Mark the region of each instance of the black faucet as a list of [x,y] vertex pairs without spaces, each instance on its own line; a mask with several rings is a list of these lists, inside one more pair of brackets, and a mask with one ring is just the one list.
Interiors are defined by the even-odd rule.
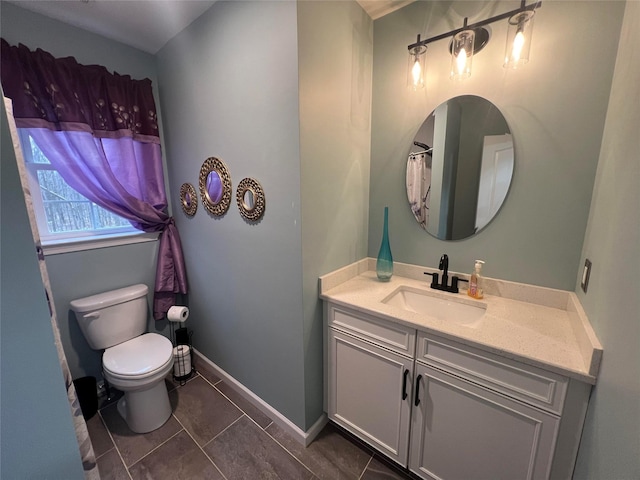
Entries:
[[469,280],[466,280],[453,275],[451,285],[448,285],[448,254],[443,254],[440,259],[439,268],[442,272],[442,279],[441,283],[438,283],[439,277],[438,273],[423,272],[427,275],[431,275],[432,277],[431,288],[452,293],[459,293],[458,284],[461,281],[465,282]]
[[448,256],[447,254],[443,254],[440,259],[438,268],[442,271],[443,271],[442,277],[442,281],[441,285],[445,287],[447,286],[448,282],[448,273],[449,261]]

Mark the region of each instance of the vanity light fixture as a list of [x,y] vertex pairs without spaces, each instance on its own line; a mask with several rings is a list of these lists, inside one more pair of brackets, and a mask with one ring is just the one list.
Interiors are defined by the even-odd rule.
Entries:
[[469,77],[471,73],[471,67],[473,55],[479,52],[489,41],[489,32],[483,26],[505,19],[509,19],[509,28],[507,36],[507,44],[504,63],[505,67],[516,68],[528,61],[535,10],[541,6],[542,1],[538,1],[530,5],[526,6],[526,0],[521,0],[521,7],[467,26],[467,18],[464,19],[463,27],[432,37],[422,40],[418,34],[416,42],[408,46],[409,53],[408,84],[414,91],[424,86],[424,70],[427,44],[451,37],[450,49],[452,57],[450,77],[454,80]]
[[509,68],[516,68],[527,63],[529,59],[529,55],[533,25],[534,11],[524,11],[516,14],[509,18],[509,23],[505,53],[505,58],[504,67]]
[[457,33],[453,36],[451,47],[451,65],[450,78],[454,80],[460,80],[469,77],[471,74],[472,61],[474,53],[475,31],[467,27],[467,17],[464,21],[463,30]]
[[[418,45],[413,48],[409,48],[409,62],[407,72],[407,85],[414,91],[425,87],[425,62],[427,47],[423,45]],[[418,35],[418,42],[420,42],[420,35]]]

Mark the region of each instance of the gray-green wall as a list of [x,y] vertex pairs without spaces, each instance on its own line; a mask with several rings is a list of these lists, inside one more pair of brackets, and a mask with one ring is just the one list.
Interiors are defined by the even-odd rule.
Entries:
[[298,51],[299,73],[301,191],[302,215],[303,293],[305,370],[305,398],[308,428],[322,411],[322,305],[318,298],[318,277],[367,256],[368,197],[370,145],[370,122],[373,22],[356,2],[298,1]]
[[[202,353],[301,428],[305,426],[301,229],[296,6],[293,2],[223,2],[217,3],[167,44],[157,55],[171,189],[177,226],[180,230],[189,280],[190,328],[194,330],[193,345]],[[224,217],[212,217],[200,203],[194,218],[184,215],[179,206],[178,192],[182,183],[189,182],[197,188],[200,167],[207,157],[216,157],[225,162],[232,180],[232,204]],[[246,176],[260,181],[266,197],[265,217],[254,224],[246,222],[239,214],[235,201],[235,186]]]
[[322,320],[317,288],[317,276],[365,256],[368,195],[371,21],[355,2],[219,2],[158,52],[159,75],[174,212],[179,210],[177,191],[185,181],[197,187],[200,164],[211,155],[223,159],[230,173],[234,189],[244,176],[259,180],[267,197],[264,217],[254,224],[242,220],[234,200],[226,215],[215,219],[200,205],[193,219],[179,213],[175,216],[182,237],[190,283],[190,323],[196,348],[305,431],[322,415]]
[[36,479],[53,478],[80,479],[84,477],[63,376],[55,348],[50,316],[30,227],[3,103],[0,110],[1,145],[0,186],[0,296],[0,477],[8,479]]
[[[448,80],[450,59],[447,40],[431,43],[427,53],[427,88],[413,93],[406,88],[407,48],[420,33],[423,38],[445,32],[461,25],[465,15],[470,23],[515,8],[514,2],[417,2],[374,21],[374,44],[369,243],[368,256],[377,256],[381,235],[383,206],[389,205],[390,241],[395,261],[435,267],[442,253],[449,254],[451,270],[470,273],[476,257],[487,261],[484,271],[487,276],[569,290],[573,290],[585,230],[604,123],[624,4],[620,2],[572,1],[545,1],[536,12],[530,63],[516,71],[502,68],[507,21],[491,24],[491,41],[474,57],[472,77],[459,83]],[[492,101],[503,113],[512,131],[515,147],[515,168],[513,182],[503,207],[494,220],[476,236],[466,240],[446,242],[435,239],[421,229],[409,209],[404,186],[406,159],[414,136],[429,113],[447,98],[466,94],[479,95]],[[568,40],[580,38],[579,55]],[[587,36],[584,31],[599,32]]]
[[[157,250],[157,240],[152,242],[52,255],[46,257],[62,341],[73,378],[89,375],[101,378],[101,352],[91,350],[81,332],[74,315],[69,309],[69,302],[74,299],[138,283],[147,284],[153,290]],[[78,62],[85,64],[100,64],[113,71],[140,79],[146,77],[152,80],[156,94],[156,107],[160,108],[157,95],[158,81],[156,75],[155,58],[151,55],[130,47],[15,6],[2,1],[1,6],[1,35],[11,44],[23,43],[31,49],[42,48],[57,57],[74,56]],[[150,319],[149,329],[162,333],[166,331],[166,322],[155,323]]]
[[638,295],[640,266],[640,134],[640,2],[627,2],[596,179],[581,263],[588,257],[593,263],[588,291],[584,295],[577,281],[576,292],[603,346],[604,352],[599,378],[590,403],[575,474],[575,479],[640,479],[640,295]]

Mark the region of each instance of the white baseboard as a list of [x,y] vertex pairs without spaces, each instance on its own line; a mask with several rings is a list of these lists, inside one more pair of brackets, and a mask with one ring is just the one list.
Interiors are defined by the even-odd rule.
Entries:
[[312,442],[328,422],[327,416],[324,412],[317,421],[306,432],[302,430],[274,408],[259,397],[200,352],[194,348],[193,350],[200,360],[207,363],[215,373],[219,377],[239,394],[270,418],[275,423],[299,442],[306,447]]

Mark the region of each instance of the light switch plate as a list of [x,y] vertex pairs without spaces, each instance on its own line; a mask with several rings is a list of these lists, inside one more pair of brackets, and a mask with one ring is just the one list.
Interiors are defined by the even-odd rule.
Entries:
[[582,275],[581,286],[582,290],[586,293],[587,291],[589,282],[592,263],[589,259],[585,259],[585,262]]

